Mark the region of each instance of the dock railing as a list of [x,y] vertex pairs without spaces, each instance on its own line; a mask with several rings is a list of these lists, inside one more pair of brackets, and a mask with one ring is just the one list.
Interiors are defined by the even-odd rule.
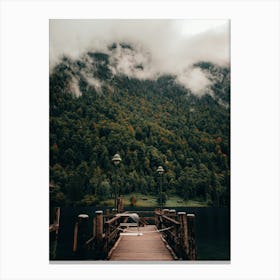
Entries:
[[[197,260],[197,249],[195,237],[195,214],[186,214],[186,212],[177,212],[174,210],[163,209],[165,210],[156,210],[153,212],[141,213],[144,211],[136,211],[139,216],[139,227],[144,226],[149,223],[155,224],[156,230],[160,232],[164,241],[166,241],[167,245],[170,249],[173,255],[174,259],[185,260]],[[86,215],[79,215],[78,220],[75,226],[74,235],[73,252],[84,252],[85,249],[91,252],[94,259],[105,259],[109,257],[112,250],[116,244],[122,230],[120,224],[128,222],[130,212],[118,213],[106,213],[103,216],[103,211],[96,211],[93,221],[93,229],[92,236],[86,239],[85,229],[90,217]]]
[[186,214],[186,212],[178,212],[177,215],[175,210],[165,209],[161,211],[157,210],[155,212],[155,219],[157,228],[161,231],[164,238],[175,254],[178,259],[185,260],[197,260],[197,250],[195,238],[195,214]]
[[110,251],[115,244],[120,234],[119,226],[121,222],[125,222],[127,220],[126,217],[120,216],[116,216],[106,221],[104,225],[105,232],[104,239],[104,250],[106,255],[108,256],[110,252]]

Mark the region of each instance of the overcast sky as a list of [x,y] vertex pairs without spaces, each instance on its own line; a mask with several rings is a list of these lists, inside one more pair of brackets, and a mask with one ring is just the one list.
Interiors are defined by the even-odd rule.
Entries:
[[62,55],[66,55],[76,58],[87,51],[105,51],[109,43],[116,42],[126,42],[136,44],[143,53],[147,53],[149,57],[149,67],[145,67],[150,71],[145,73],[149,76],[158,73],[168,73],[178,75],[178,80],[183,83],[188,80],[194,86],[204,87],[208,83],[207,78],[197,71],[196,72],[190,71],[190,66],[197,61],[207,61],[222,65],[228,65],[230,57],[230,24],[229,20],[50,20],[50,66],[53,67]]

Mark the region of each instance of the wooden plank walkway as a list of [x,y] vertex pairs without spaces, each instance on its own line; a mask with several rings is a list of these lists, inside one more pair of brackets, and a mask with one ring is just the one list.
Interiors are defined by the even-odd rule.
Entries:
[[[139,235],[121,235],[115,246],[109,259],[115,261],[169,261],[174,260],[171,253],[166,246],[162,238],[160,233],[155,231],[156,227],[153,225],[147,225],[147,226],[139,228],[139,231],[144,234],[137,236]],[[135,231],[137,234],[137,228],[129,228],[129,231]]]

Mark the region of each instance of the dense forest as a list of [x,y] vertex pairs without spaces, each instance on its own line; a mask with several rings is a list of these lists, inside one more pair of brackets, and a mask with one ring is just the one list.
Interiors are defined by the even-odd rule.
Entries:
[[[176,76],[164,75],[151,79],[140,79],[112,71],[110,55],[104,52],[89,52],[77,60],[65,56],[50,72],[50,184],[52,188],[51,203],[59,205],[96,205],[113,196],[116,185],[120,194],[139,193],[157,195],[159,188],[159,177],[156,171],[160,165],[165,169],[162,186],[165,197],[176,193],[184,200],[193,199],[203,201],[210,206],[228,206],[230,201],[230,69],[207,62],[200,62],[193,65],[207,75],[211,81],[211,86],[207,88],[205,94],[198,96],[176,81]],[[112,158],[117,152],[123,160],[117,167],[112,162]],[[137,71],[146,71],[142,64],[134,66]],[[112,51],[117,45],[113,44],[108,51]],[[123,44],[118,47],[127,48],[131,46]]]

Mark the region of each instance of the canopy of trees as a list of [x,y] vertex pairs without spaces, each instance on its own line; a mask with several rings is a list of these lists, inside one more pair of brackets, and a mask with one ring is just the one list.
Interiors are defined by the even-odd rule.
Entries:
[[[162,76],[155,80],[143,80],[133,79],[123,75],[114,75],[109,71],[107,54],[89,53],[95,60],[95,72],[91,74],[102,82],[100,89],[90,85],[81,73],[86,63],[82,61],[75,61],[65,58],[55,67],[50,76],[50,183],[56,187],[51,197],[51,203],[66,204],[85,203],[94,204],[113,195],[115,186],[121,194],[140,192],[144,194],[158,194],[159,178],[155,171],[160,164],[165,170],[163,178],[163,192],[167,195],[175,193],[186,199],[198,199],[207,201],[208,205],[221,206],[229,206],[230,184],[230,109],[229,105],[230,95],[229,69],[216,66],[209,63],[202,63],[195,65],[205,71],[209,71],[215,77],[221,77],[212,83],[212,95],[206,94],[201,97],[195,96],[187,89],[176,83],[175,76]],[[116,169],[111,160],[115,153],[119,153],[122,158],[121,164]],[[75,96],[71,84],[74,76],[77,81],[81,96]]]

